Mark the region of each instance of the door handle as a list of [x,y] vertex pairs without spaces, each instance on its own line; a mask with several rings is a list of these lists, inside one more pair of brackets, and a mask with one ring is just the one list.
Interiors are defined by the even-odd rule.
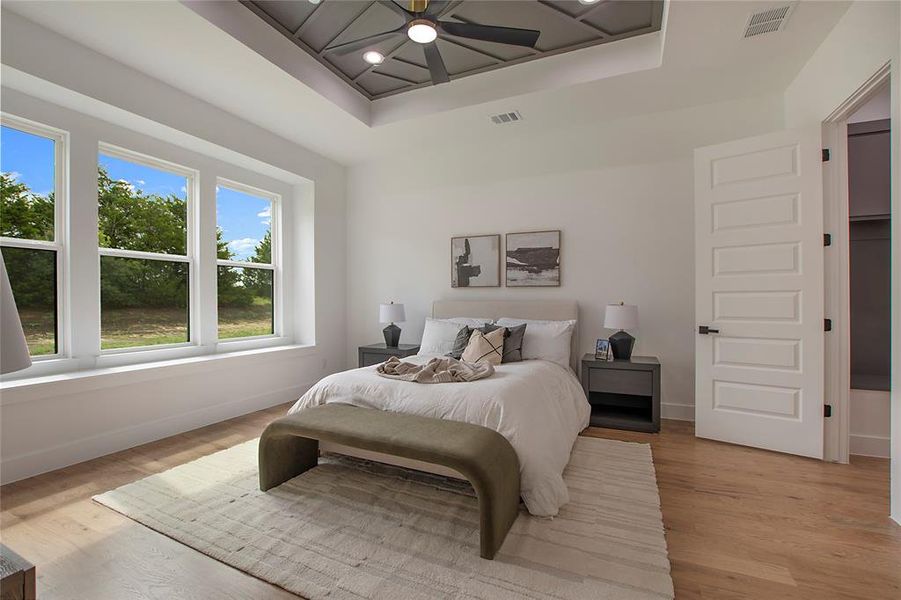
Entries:
[[703,325],[698,327],[698,333],[702,335],[712,334],[719,333],[719,329],[715,329],[705,325]]

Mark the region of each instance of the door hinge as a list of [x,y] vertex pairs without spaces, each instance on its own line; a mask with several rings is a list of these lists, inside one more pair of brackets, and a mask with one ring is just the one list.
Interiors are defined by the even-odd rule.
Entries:
[[829,233],[824,233],[823,238],[823,245],[827,247],[832,245],[832,235]]
[[827,404],[825,405],[824,406],[824,417],[828,418],[832,416],[832,405],[828,404]]
[[833,326],[832,321],[832,319],[828,318],[824,319],[824,331],[828,332],[832,331]]
[[822,149],[822,161],[825,162],[829,161],[831,157],[830,149],[826,148]]

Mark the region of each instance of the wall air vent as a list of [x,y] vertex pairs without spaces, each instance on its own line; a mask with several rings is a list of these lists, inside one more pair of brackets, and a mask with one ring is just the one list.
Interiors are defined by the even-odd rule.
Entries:
[[771,33],[783,29],[794,7],[794,3],[772,8],[752,14],[749,18],[743,37],[748,38],[767,33]]
[[492,115],[490,118],[493,123],[497,125],[501,125],[516,122],[523,120],[523,118],[519,111],[513,111]]

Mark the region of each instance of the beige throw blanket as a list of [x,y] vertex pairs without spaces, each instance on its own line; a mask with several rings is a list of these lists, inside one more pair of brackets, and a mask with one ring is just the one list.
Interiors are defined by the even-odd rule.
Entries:
[[494,373],[494,367],[488,363],[469,363],[450,358],[432,358],[425,366],[401,361],[396,357],[390,357],[387,361],[377,367],[377,373],[383,377],[405,381],[430,384],[439,383],[449,383],[474,381],[488,377]]

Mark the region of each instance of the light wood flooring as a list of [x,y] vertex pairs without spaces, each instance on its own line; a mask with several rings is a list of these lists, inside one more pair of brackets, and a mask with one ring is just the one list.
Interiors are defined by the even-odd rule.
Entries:
[[[697,439],[691,423],[664,421],[662,433],[653,435],[592,428],[587,435],[652,443],[677,598],[748,599],[901,599],[901,527],[889,520],[889,461],[854,457],[851,465],[838,465]],[[38,597],[44,600],[225,599],[297,599],[294,595],[242,573],[133,522],[89,500],[93,495],[258,436],[265,424],[286,411],[286,404],[19,482],[0,487],[0,539],[38,566]]]

